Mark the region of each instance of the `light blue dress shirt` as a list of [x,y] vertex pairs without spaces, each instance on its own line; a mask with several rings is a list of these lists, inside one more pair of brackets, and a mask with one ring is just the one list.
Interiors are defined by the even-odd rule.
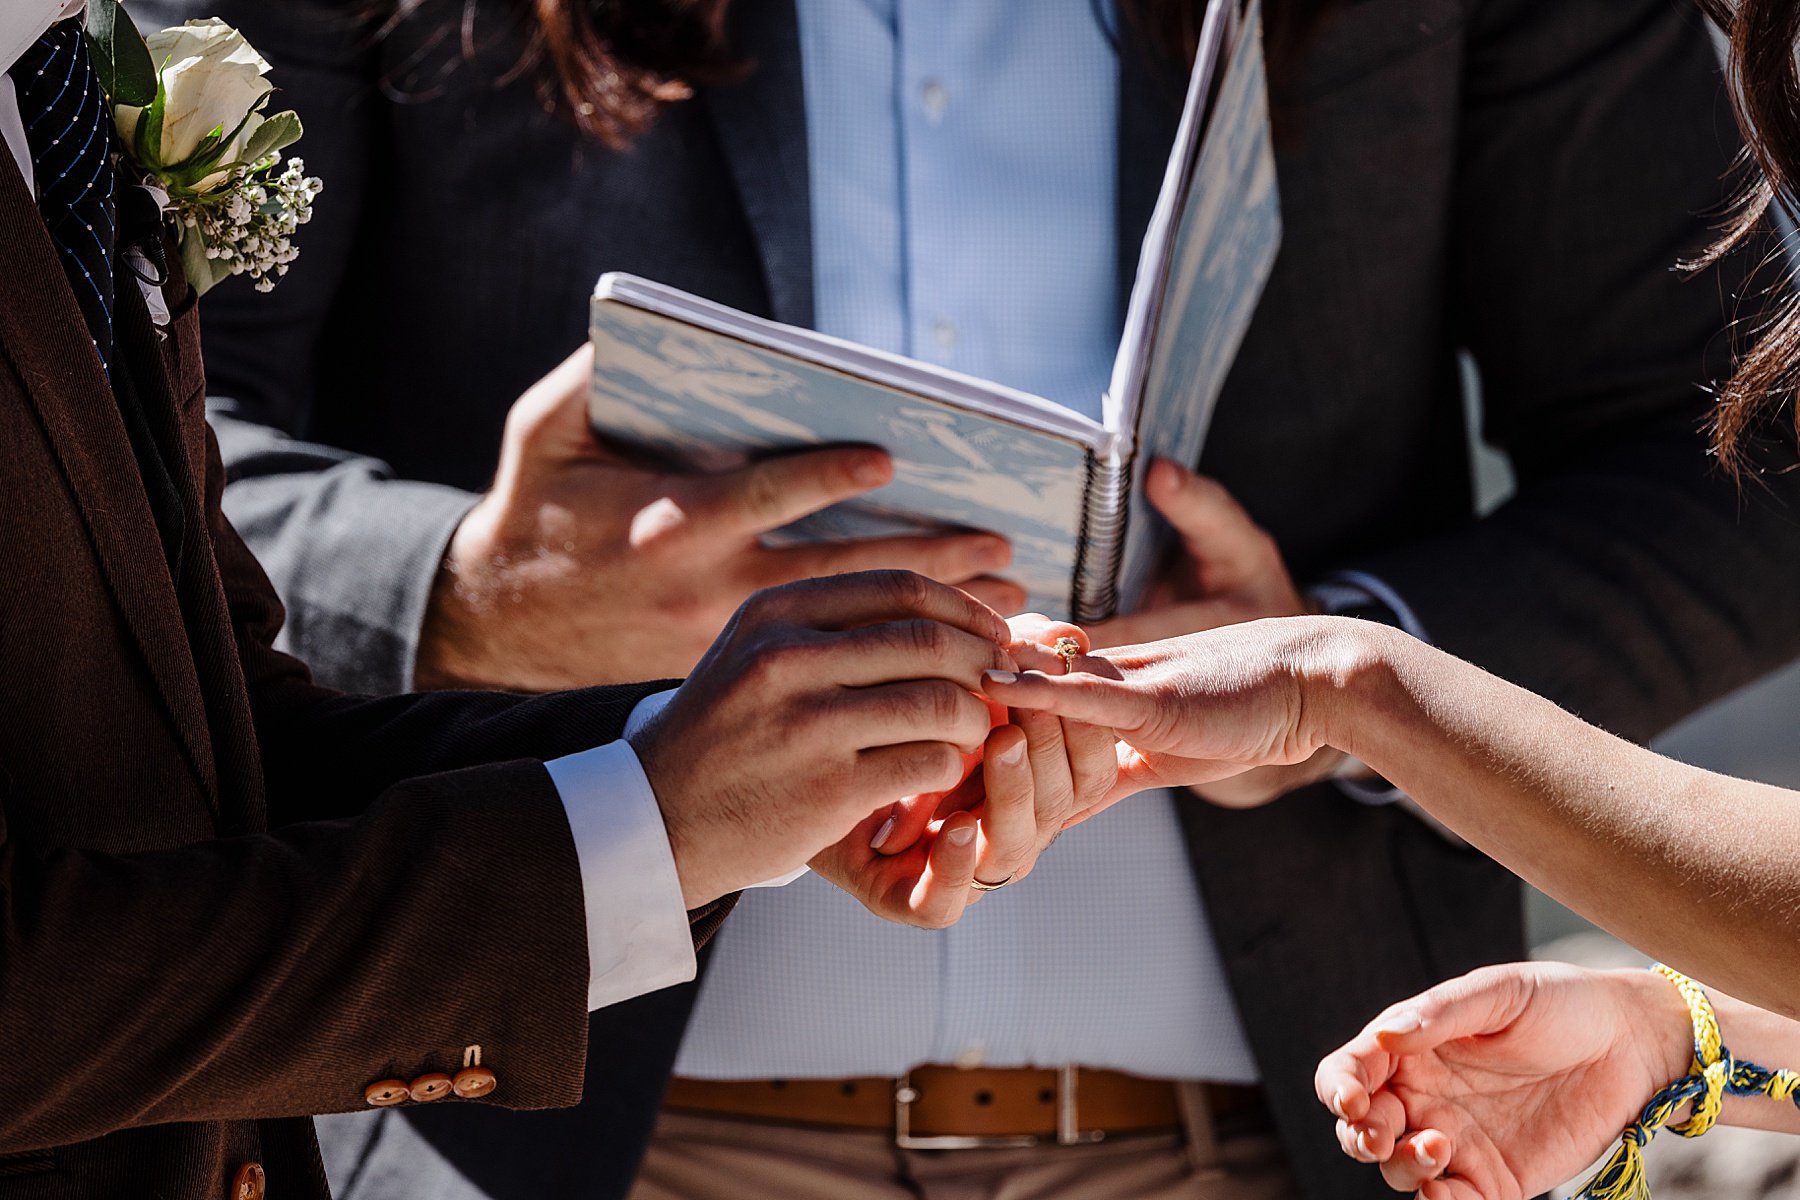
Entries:
[[[1096,417],[1119,335],[1116,217],[1118,59],[1090,0],[798,0],[809,138],[817,327],[824,332],[941,364],[1039,394]],[[1157,1077],[1252,1082],[1256,1075],[1200,902],[1174,806],[1185,801],[1167,793],[1139,796],[1063,836],[1022,886],[990,895],[947,932],[890,926],[817,877],[747,895],[721,933],[676,1070],[686,1076],[720,1078],[895,1076],[922,1062],[1105,1066]]]

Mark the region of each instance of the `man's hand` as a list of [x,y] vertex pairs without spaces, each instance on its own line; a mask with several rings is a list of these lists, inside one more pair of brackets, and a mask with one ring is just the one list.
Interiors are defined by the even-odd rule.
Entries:
[[795,584],[759,593],[748,600],[660,715],[631,740],[661,808],[688,909],[795,869],[842,839],[861,821],[906,796],[951,790],[963,779],[967,760],[990,737],[990,709],[977,694],[983,672],[1013,664],[1003,647],[1010,635],[1002,619],[963,592],[905,572],[877,572]]
[[[1147,497],[1179,535],[1180,554],[1137,612],[1092,626],[1094,644],[1104,647],[1141,644],[1264,618],[1302,615],[1311,611],[1288,571],[1277,542],[1257,524],[1225,488],[1164,458],[1152,464],[1146,482]],[[1344,759],[1336,750],[1327,749],[1305,762],[1250,771],[1194,788],[1200,797],[1226,807],[1255,807],[1327,777]]]
[[[812,860],[813,869],[859,898],[870,910],[890,920],[930,928],[947,927],[984,894],[974,883],[1016,883],[1029,876],[1038,858],[1063,830],[1103,809],[1117,773],[1116,742],[1112,732],[1034,712],[1009,713],[1003,706],[991,705],[988,718],[994,726],[979,753],[965,760],[966,777],[950,791],[914,796],[870,816],[847,837]],[[1014,637],[1007,649],[1019,665],[1040,669],[1062,664],[1047,648],[1059,637],[1075,637],[1086,649],[1087,637],[1080,628],[1032,614],[1009,621]]]
[[1024,603],[1018,586],[986,577],[1011,561],[1005,540],[985,534],[885,538],[825,545],[766,548],[760,536],[811,513],[890,482],[893,466],[884,452],[870,448],[834,448],[782,456],[716,475],[671,473],[639,468],[612,455],[591,435],[585,405],[593,367],[592,347],[584,347],[526,393],[509,412],[495,484],[455,531],[425,618],[415,672],[419,687],[475,686],[534,691],[686,675],[750,592],[794,580],[883,568],[907,569],[962,587],[1005,612]]
[[1658,1089],[1688,1073],[1692,1030],[1681,997],[1668,982],[1646,971],[1596,972],[1547,962],[1489,967],[1455,979],[1389,1009],[1319,1065],[1314,1081],[1319,1100],[1337,1116],[1338,1139],[1346,1155],[1378,1164],[1391,1187],[1430,1200],[1521,1200],[1567,1181],[1596,1161]]

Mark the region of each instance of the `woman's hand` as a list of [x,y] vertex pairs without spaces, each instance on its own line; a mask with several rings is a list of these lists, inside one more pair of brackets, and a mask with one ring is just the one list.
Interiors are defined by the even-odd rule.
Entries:
[[[812,868],[857,897],[874,912],[889,919],[934,928],[953,924],[983,893],[975,884],[1017,883],[1029,875],[1039,857],[1065,829],[1104,809],[1117,773],[1116,741],[1111,731],[1037,712],[1009,713],[1005,707],[989,702],[990,734],[980,751],[965,758],[965,779],[949,791],[912,797],[870,816],[851,835],[813,860]],[[1078,627],[1031,614],[1008,621],[1013,639],[1006,651],[1023,666],[1061,670],[1061,660],[1049,648],[1061,637],[1074,637],[1085,652],[1087,635]]]
[[1483,968],[1392,1007],[1319,1065],[1314,1082],[1319,1099],[1338,1117],[1337,1134],[1346,1155],[1379,1165],[1389,1185],[1427,1200],[1520,1200],[1566,1182],[1590,1166],[1638,1115],[1652,1094],[1689,1071],[1692,1029],[1680,994],[1667,981],[1647,971],[1596,972],[1548,962]]
[[583,347],[520,399],[508,415],[495,483],[456,529],[424,619],[415,674],[420,687],[471,686],[536,691],[686,675],[748,595],[758,589],[802,579],[876,569],[906,569],[961,587],[1004,612],[1023,604],[1022,589],[988,576],[1011,560],[1005,540],[986,534],[899,537],[773,548],[762,545],[762,534],[891,481],[893,465],[886,454],[874,448],[832,448],[781,456],[715,475],[650,470],[620,459],[597,442],[588,426],[587,399],[593,367],[592,347]]
[[1194,786],[1229,779],[1254,769],[1304,764],[1330,743],[1327,727],[1338,689],[1350,674],[1377,660],[1399,633],[1341,618],[1288,618],[1253,622],[1144,645],[1103,649],[1079,660],[1072,674],[993,672],[983,682],[989,697],[1016,710],[1041,710],[1071,721],[1114,730],[1122,743],[1118,775],[1104,800],[1110,802],[1148,788]]

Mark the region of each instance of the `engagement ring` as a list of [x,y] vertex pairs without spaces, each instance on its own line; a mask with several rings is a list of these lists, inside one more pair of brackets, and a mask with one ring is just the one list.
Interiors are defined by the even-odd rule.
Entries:
[[1061,657],[1065,666],[1065,674],[1074,673],[1076,660],[1082,655],[1082,648],[1078,639],[1065,636],[1057,639],[1052,648],[1054,653]]

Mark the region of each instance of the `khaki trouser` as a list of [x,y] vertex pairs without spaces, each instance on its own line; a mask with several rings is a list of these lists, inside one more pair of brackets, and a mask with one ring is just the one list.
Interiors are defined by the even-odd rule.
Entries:
[[901,1151],[886,1134],[839,1131],[666,1111],[661,1115],[644,1167],[629,1200],[1292,1200],[1300,1195],[1272,1130],[1261,1120],[1215,1127],[1198,1088],[1183,1088],[1189,1135],[1123,1137],[1091,1145],[988,1150]]

